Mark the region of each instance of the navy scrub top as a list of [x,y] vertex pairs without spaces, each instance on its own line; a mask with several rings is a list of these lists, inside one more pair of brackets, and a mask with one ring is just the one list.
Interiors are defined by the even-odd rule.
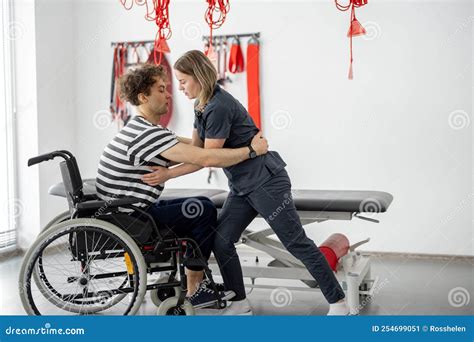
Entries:
[[[203,110],[204,111],[195,111],[195,117],[194,126],[197,130],[200,138],[204,142],[206,138],[213,139],[226,139],[223,148],[238,148],[250,145],[252,139],[259,131],[248,112],[240,102],[218,85],[216,85],[213,95]],[[230,190],[241,196],[249,193],[261,185],[273,175],[282,170],[287,165],[276,151],[269,151],[267,154],[259,156],[253,159],[248,159],[236,165],[223,169],[229,181]]]

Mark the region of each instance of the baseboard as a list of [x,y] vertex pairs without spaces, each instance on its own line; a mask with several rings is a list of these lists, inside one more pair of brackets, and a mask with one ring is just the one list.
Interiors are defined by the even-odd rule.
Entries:
[[388,257],[399,258],[403,257],[404,258],[416,259],[445,260],[455,259],[456,260],[469,260],[470,262],[474,262],[474,255],[461,255],[439,254],[417,253],[410,253],[390,252],[374,251],[370,251],[356,250],[364,254],[368,254],[374,256],[388,258]]

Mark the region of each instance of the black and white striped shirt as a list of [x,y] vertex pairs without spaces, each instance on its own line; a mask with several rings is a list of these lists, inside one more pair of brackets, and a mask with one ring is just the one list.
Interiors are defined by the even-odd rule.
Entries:
[[144,207],[157,201],[164,188],[164,183],[154,187],[144,183],[141,179],[142,175],[152,172],[147,166],[169,166],[169,161],[159,155],[178,143],[176,135],[166,128],[151,123],[141,116],[135,116],[120,131],[106,147],[100,159],[96,181],[96,187],[99,198],[106,201],[124,197],[133,197],[142,200],[137,206]]

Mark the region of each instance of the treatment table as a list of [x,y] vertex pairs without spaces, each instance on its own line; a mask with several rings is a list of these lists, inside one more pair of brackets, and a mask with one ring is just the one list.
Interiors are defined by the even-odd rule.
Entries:
[[[386,212],[394,197],[389,193],[377,191],[312,190],[292,190],[292,198],[303,225],[331,220],[350,220],[354,217],[372,222],[379,223],[372,216],[376,213]],[[255,284],[256,278],[300,280],[303,286],[285,287],[289,290],[319,290],[317,283],[299,260],[292,256],[276,238],[269,237],[275,233],[269,227],[263,230],[253,231],[247,229],[243,232],[239,244],[244,245],[265,253],[273,259],[269,262],[261,262],[257,256],[254,261],[241,260],[243,275],[251,280],[251,284],[245,285],[254,288],[275,288],[276,286]],[[354,249],[371,240],[367,239],[351,245],[348,253],[339,259],[335,275],[345,292],[348,306],[352,315],[357,315],[361,307],[360,298],[372,298],[377,287],[378,279],[371,274],[371,264],[370,255],[361,253]],[[206,196],[212,200],[218,209],[222,208],[229,191],[218,189],[165,189],[159,199],[170,199],[184,197]],[[95,179],[85,179],[83,185],[83,193],[91,195],[96,194]],[[58,183],[49,189],[50,195],[65,197],[65,191],[62,183]],[[211,262],[210,267],[214,274],[220,274],[217,264]]]

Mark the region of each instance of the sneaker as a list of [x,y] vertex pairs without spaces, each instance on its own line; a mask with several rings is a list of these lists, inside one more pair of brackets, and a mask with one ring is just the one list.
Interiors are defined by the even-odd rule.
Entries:
[[350,311],[345,301],[342,302],[336,303],[335,303],[328,305],[330,306],[329,311],[327,314],[327,316],[346,316],[350,314]]
[[227,303],[231,305],[224,309],[222,309],[221,315],[226,315],[241,316],[247,315],[252,316],[253,314],[250,304],[250,302],[245,297],[245,299],[238,301],[232,301]]
[[[215,283],[215,288],[216,286],[217,291],[222,292],[226,291],[225,290],[225,287],[223,283]],[[208,279],[206,279],[201,282],[204,283],[207,288],[212,289],[211,281]]]
[[[207,287],[205,282],[201,282],[198,289],[192,296],[188,297],[188,299],[195,309],[203,308],[214,305],[217,301],[217,297],[215,292],[211,289]],[[226,291],[224,292],[219,292],[218,294],[222,300],[226,300],[231,298],[235,296],[235,293],[232,291]]]

